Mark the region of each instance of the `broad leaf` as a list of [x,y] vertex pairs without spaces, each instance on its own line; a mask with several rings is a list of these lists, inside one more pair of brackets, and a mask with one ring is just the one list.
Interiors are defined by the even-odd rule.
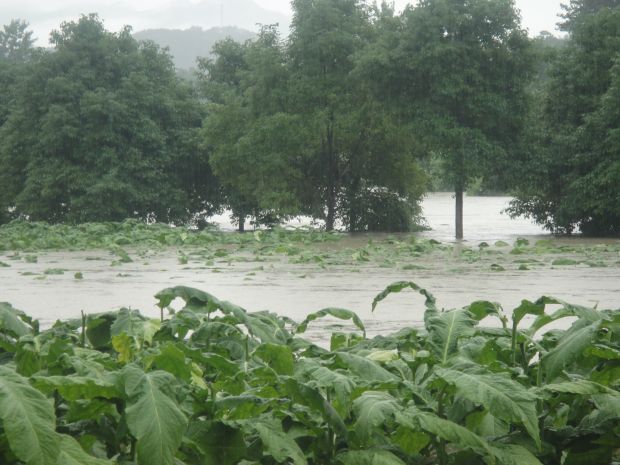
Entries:
[[356,327],[360,329],[365,337],[366,331],[363,322],[356,313],[349,310],[338,308],[327,308],[317,312],[309,314],[301,324],[297,327],[295,332],[299,334],[305,332],[309,323],[317,319],[327,316],[331,316],[343,320],[351,320]]
[[584,320],[578,320],[573,325],[560,339],[555,347],[542,357],[541,363],[546,372],[548,380],[552,380],[568,365],[574,362],[595,339],[600,328],[599,321],[589,323]]
[[146,374],[136,367],[129,366],[124,370],[125,388],[129,399],[126,411],[128,425],[130,432],[137,438],[137,448],[138,464],[143,465],[168,465],[172,463],[175,454],[180,445],[187,426],[187,420],[175,402],[162,392],[162,388],[171,388],[175,382],[174,378],[167,372],[157,371]]
[[24,313],[14,308],[9,304],[4,302],[0,302],[0,332],[7,332],[17,339],[31,333],[31,329],[24,323],[23,319],[26,315]]
[[289,463],[289,461],[296,465],[307,465],[307,462],[302,451],[296,442],[282,430],[281,425],[276,420],[272,421],[261,421],[251,422],[252,428],[256,430],[264,446],[263,453],[270,456],[278,463]]
[[353,409],[357,418],[355,425],[355,430],[359,438],[363,443],[368,445],[372,443],[372,438],[376,430],[383,425],[403,408],[394,397],[385,392],[366,391],[353,402]]
[[472,316],[470,312],[464,309],[459,309],[441,313],[431,310],[427,310],[425,317],[425,325],[429,335],[429,342],[441,364],[445,365],[449,359],[457,350],[459,338],[472,337],[475,332],[475,327],[478,323]]
[[60,435],[60,452],[57,461],[57,465],[113,465],[113,460],[106,460],[94,457],[84,451],[78,442],[73,437],[65,435]]
[[344,452],[339,454],[336,459],[341,465],[405,465],[405,462],[389,451],[380,449],[370,449],[366,450],[353,450]]
[[54,409],[50,401],[40,392],[30,386],[27,379],[19,375],[9,368],[0,365],[0,417],[3,421],[3,426],[10,448],[17,457],[28,465],[56,465],[56,459],[59,453],[59,437],[55,430],[55,419]]
[[373,299],[371,311],[374,311],[378,303],[383,300],[392,293],[398,293],[405,289],[409,288],[420,293],[426,298],[425,303],[426,308],[434,310],[436,309],[436,301],[434,296],[424,288],[422,288],[413,282],[407,281],[399,281],[401,282],[396,282],[389,285]]
[[541,445],[536,408],[537,397],[505,374],[491,374],[474,372],[470,373],[453,369],[437,368],[436,374],[447,382],[454,385],[458,394],[474,403],[482,405],[494,416],[507,422],[523,424],[527,431],[539,447]]

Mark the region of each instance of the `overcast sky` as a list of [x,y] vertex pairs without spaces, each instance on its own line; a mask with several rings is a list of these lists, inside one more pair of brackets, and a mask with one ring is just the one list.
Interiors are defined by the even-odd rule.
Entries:
[[[6,24],[13,18],[25,19],[31,24],[40,45],[46,45],[49,33],[52,29],[57,28],[61,21],[76,19],[79,13],[99,12],[110,30],[118,30],[122,25],[129,24],[137,31],[147,28],[163,27],[168,28],[186,28],[193,24],[174,22],[174,15],[169,14],[176,8],[189,3],[218,3],[222,0],[0,0],[0,24]],[[529,30],[531,35],[536,35],[543,29],[554,33],[562,0],[516,0],[517,7],[522,11],[523,25]],[[289,0],[253,0],[261,6],[287,15],[291,15]],[[193,25],[209,27],[220,23],[212,17],[210,23],[204,22],[204,18],[196,18]],[[395,0],[397,9],[401,9],[410,2],[406,0]],[[233,16],[233,12],[227,11],[226,17]],[[225,6],[228,1],[230,7],[232,0],[223,0]]]

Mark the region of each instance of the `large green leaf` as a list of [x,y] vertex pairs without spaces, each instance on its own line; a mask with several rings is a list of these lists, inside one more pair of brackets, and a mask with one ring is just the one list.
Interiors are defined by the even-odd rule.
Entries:
[[334,408],[316,388],[300,382],[292,377],[285,380],[285,386],[287,395],[292,401],[298,404],[307,406],[322,416],[327,423],[331,426],[336,433],[342,437],[348,436],[348,431],[340,415]]
[[559,304],[563,306],[551,314],[550,315],[545,313],[539,315],[528,329],[528,333],[532,336],[543,327],[553,322],[563,318],[572,317],[577,317],[592,322],[601,319],[601,315],[597,310],[581,306],[570,304],[561,300],[551,297],[544,297],[538,300],[541,301],[545,304]]
[[77,441],[70,436],[64,435],[60,435],[60,452],[57,460],[56,465],[113,465],[113,460],[107,460],[94,457],[85,452]]
[[270,421],[265,420],[261,421],[251,421],[252,428],[256,430],[264,446],[263,453],[272,457],[278,463],[289,463],[289,461],[296,465],[308,465],[303,452],[295,441],[283,431],[281,425],[276,420]]
[[56,459],[59,453],[59,437],[55,430],[55,423],[56,419],[52,403],[40,392],[30,386],[27,379],[19,375],[9,368],[0,365],[0,417],[3,421],[4,430],[10,447],[13,452],[20,460],[28,465],[57,465]]
[[116,397],[122,397],[113,381],[112,375],[108,382],[97,379],[80,376],[34,376],[34,385],[40,390],[49,394],[56,390],[64,398],[69,400],[92,399],[98,397],[109,399]]
[[510,444],[493,443],[490,448],[498,460],[499,464],[504,465],[543,465],[527,448],[518,445]]
[[425,317],[425,325],[429,335],[429,342],[431,347],[441,363],[445,365],[449,359],[457,350],[459,338],[472,337],[475,332],[475,327],[478,323],[469,311],[464,309],[458,309],[440,313],[433,310],[427,310]]
[[358,398],[353,402],[353,409],[357,418],[355,425],[355,430],[362,443],[368,445],[372,444],[372,438],[376,430],[390,420],[398,412],[403,408],[396,399],[388,393],[379,391],[366,391]]
[[31,329],[24,323],[23,319],[26,315],[24,313],[14,308],[9,304],[4,302],[0,302],[0,332],[6,331],[16,338],[24,336],[31,333]]
[[188,435],[191,440],[196,444],[200,451],[201,457],[201,464],[206,465],[236,465],[246,454],[246,446],[244,441],[242,432],[227,425],[208,421],[194,421],[189,425]]
[[547,375],[547,380],[552,380],[565,368],[581,356],[586,348],[592,344],[595,339],[600,328],[600,320],[593,322],[589,322],[585,320],[578,320],[573,325],[558,341],[555,347],[542,357],[541,363]]
[[507,422],[523,424],[527,431],[540,448],[541,443],[536,408],[537,397],[507,375],[498,373],[491,374],[478,372],[466,372],[455,369],[437,368],[435,373],[447,382],[454,385],[459,395],[477,404],[483,405],[492,415]]
[[112,337],[124,334],[133,338],[138,345],[138,349],[145,342],[151,344],[153,337],[160,327],[160,321],[144,317],[137,310],[121,309],[110,329]]
[[555,393],[563,393],[588,396],[599,394],[607,394],[620,397],[620,393],[617,391],[592,381],[579,379],[568,382],[553,384],[549,384],[542,386],[539,390],[544,392]]
[[392,293],[398,293],[405,289],[409,288],[425,296],[425,305],[427,309],[436,310],[436,301],[434,296],[424,288],[422,288],[415,283],[410,281],[399,281],[401,282],[396,282],[389,285],[373,299],[371,311],[374,311],[378,303],[383,300]]
[[265,344],[261,344],[253,353],[253,355],[258,357],[262,360],[277,373],[281,375],[292,375],[294,366],[294,360],[292,352],[288,346],[267,343]]
[[494,454],[489,445],[484,439],[468,430],[468,429],[454,422],[439,417],[434,414],[422,411],[414,408],[411,408],[404,412],[396,414],[397,420],[404,423],[409,422],[417,423],[421,429],[453,444],[465,449],[470,449],[479,454],[486,457],[492,464],[495,461]]
[[406,465],[403,461],[391,452],[380,449],[370,449],[366,450],[354,450],[342,452],[337,456],[336,460],[343,465]]
[[350,353],[338,352],[334,355],[337,361],[341,362],[342,366],[357,376],[363,381],[368,383],[379,382],[391,382],[398,381],[399,378],[375,362],[365,357]]
[[168,465],[172,463],[175,454],[180,445],[187,426],[187,419],[175,402],[162,391],[164,388],[168,390],[174,389],[175,380],[169,373],[161,371],[146,373],[134,366],[128,366],[123,372],[126,393],[129,399],[126,411],[128,428],[137,440],[137,448],[138,464],[143,465]]
[[308,315],[304,320],[296,329],[296,333],[300,334],[305,332],[309,323],[317,319],[327,316],[331,316],[343,320],[351,320],[358,329],[361,329],[365,338],[366,332],[363,322],[356,313],[349,310],[338,308],[326,308]]

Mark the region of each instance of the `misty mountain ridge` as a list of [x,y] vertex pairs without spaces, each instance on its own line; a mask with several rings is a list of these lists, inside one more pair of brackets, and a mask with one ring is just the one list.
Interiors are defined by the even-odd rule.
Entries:
[[211,55],[212,48],[216,42],[229,38],[239,42],[243,42],[256,37],[256,33],[248,30],[233,26],[223,27],[214,27],[206,30],[195,26],[185,30],[173,29],[149,29],[135,33],[134,36],[137,40],[150,40],[162,47],[168,47],[173,58],[174,63],[177,69],[184,70],[188,70],[196,67],[196,59],[199,57],[207,57]]

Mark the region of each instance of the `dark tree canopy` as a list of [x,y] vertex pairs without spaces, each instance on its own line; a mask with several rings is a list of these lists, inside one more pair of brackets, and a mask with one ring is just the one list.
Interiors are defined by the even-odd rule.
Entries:
[[16,91],[12,111],[0,131],[0,163],[4,168],[0,175],[0,203],[15,207],[15,213],[36,220],[79,222],[105,220],[120,220],[133,217],[166,221],[184,221],[199,209],[209,209],[210,203],[205,201],[204,191],[209,188],[210,174],[208,165],[197,148],[197,133],[204,115],[191,90],[176,77],[169,55],[151,43],[137,43],[127,27],[117,34],[106,31],[97,16],[92,15],[64,24],[50,36],[55,51],[43,54],[30,64],[27,74]]
[[512,213],[530,216],[553,231],[564,233],[579,231],[593,235],[620,235],[620,141],[618,137],[620,99],[618,77],[620,41],[620,7],[597,9],[590,13],[580,13],[579,22],[573,23],[569,43],[557,56],[549,71],[550,79],[544,100],[543,113],[539,115],[540,129],[529,160],[524,166],[527,172],[519,186]]

